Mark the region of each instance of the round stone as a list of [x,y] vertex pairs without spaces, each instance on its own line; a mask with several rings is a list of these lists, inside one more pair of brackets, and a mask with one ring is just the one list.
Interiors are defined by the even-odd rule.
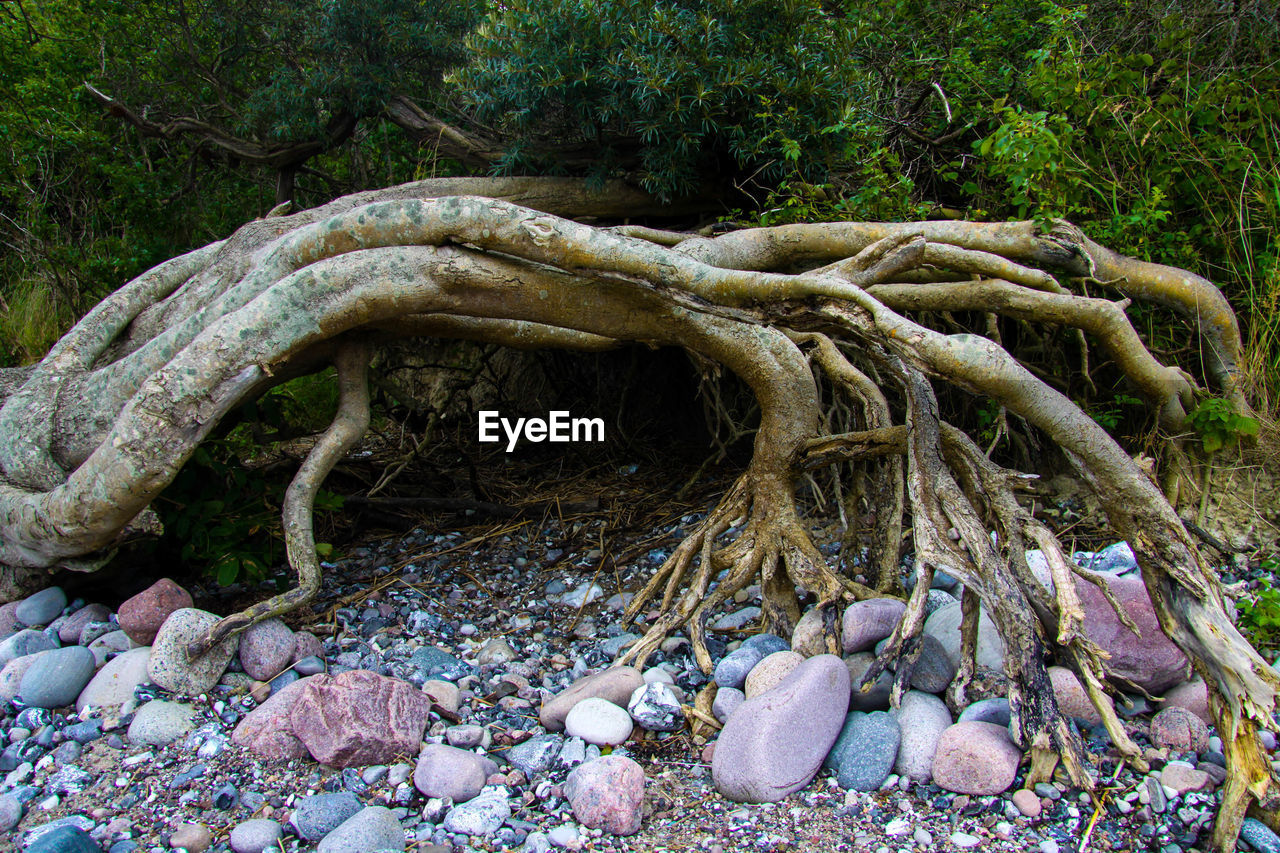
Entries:
[[318,853],[350,853],[354,851],[376,851],[382,853],[389,851],[400,853],[405,850],[405,833],[399,821],[391,810],[382,806],[368,806],[357,812],[324,837],[316,848]]
[[182,849],[190,853],[203,853],[212,845],[212,835],[208,827],[202,824],[187,822],[179,825],[170,836],[170,847],[174,849]]
[[277,821],[263,818],[245,820],[232,829],[229,838],[229,843],[234,853],[260,853],[277,844],[283,835],[283,828]]
[[900,746],[893,771],[921,783],[931,778],[934,759],[942,733],[952,725],[952,718],[945,704],[938,697],[917,691],[909,691],[904,696],[899,708],[893,712],[898,722],[901,734]]
[[318,841],[360,811],[362,807],[355,795],[349,792],[311,794],[298,802],[290,821],[301,839],[312,842]]
[[578,702],[568,714],[565,720],[565,732],[570,736],[579,737],[588,743],[602,746],[621,744],[631,735],[633,728],[633,721],[625,709],[605,699],[599,698],[589,698]]
[[845,654],[850,654],[871,649],[876,643],[890,635],[905,611],[905,603],[895,598],[874,598],[852,603],[845,611],[842,621],[842,641]]
[[54,586],[35,593],[23,600],[15,610],[14,614],[18,621],[27,626],[42,626],[47,625],[59,616],[67,604],[66,594],[60,587]]
[[293,632],[279,619],[273,618],[253,625],[240,636],[239,657],[243,670],[254,679],[267,681],[277,676],[291,663],[296,642]]
[[866,792],[876,790],[890,774],[897,756],[901,735],[897,720],[887,712],[877,711],[872,713],[852,712],[847,715],[844,727],[824,764],[837,772],[837,781],[842,789]]
[[1013,794],[1012,799],[1013,804],[1023,816],[1033,819],[1038,818],[1042,811],[1042,804],[1038,795],[1033,791],[1026,789],[1021,789]]
[[40,655],[24,674],[20,685],[19,696],[26,705],[50,709],[71,705],[93,676],[95,669],[95,657],[87,648],[80,646],[69,646],[48,651]]
[[725,723],[746,698],[744,692],[735,688],[719,688],[715,695],[712,706],[712,713],[721,724]]
[[1169,706],[1157,713],[1151,721],[1150,730],[1151,741],[1157,748],[1166,748],[1182,751],[1207,752],[1209,744],[1209,730],[1203,721],[1191,711],[1179,706]]
[[718,686],[738,689],[742,688],[750,672],[767,654],[761,647],[744,645],[720,660],[717,664],[713,673],[713,679]]
[[947,790],[968,795],[991,795],[1003,792],[1014,782],[1022,753],[1013,742],[1006,727],[984,722],[960,722],[946,729],[939,738],[932,769],[932,782]]
[[470,800],[478,794],[484,786],[487,777],[496,767],[492,761],[472,752],[442,744],[426,744],[420,753],[413,775],[413,783],[416,789],[428,797],[451,798],[455,803]]
[[131,743],[161,746],[171,743],[194,729],[195,708],[190,705],[156,699],[147,703],[138,709],[128,729],[128,736]]
[[946,690],[956,673],[956,667],[939,641],[925,633],[921,638],[922,647],[918,658],[911,672],[910,683],[911,687],[926,693],[939,694]]
[[564,730],[569,712],[579,702],[588,698],[601,698],[624,709],[633,692],[644,683],[643,675],[632,666],[614,666],[578,680],[556,696],[544,702],[539,715],[540,722],[548,731],[557,732]]
[[643,770],[634,760],[623,756],[610,755],[584,763],[571,772],[563,788],[576,819],[588,828],[600,829],[615,835],[632,835],[641,829],[645,776]]
[[120,605],[117,616],[121,629],[135,642],[141,645],[152,644],[160,628],[171,614],[180,609],[193,608],[193,600],[190,593],[170,579],[163,578],[144,591],[130,598]]

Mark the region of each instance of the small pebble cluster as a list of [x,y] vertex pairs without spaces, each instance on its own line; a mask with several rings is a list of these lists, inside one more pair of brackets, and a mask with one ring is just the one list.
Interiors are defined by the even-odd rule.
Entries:
[[[645,670],[608,665],[639,637],[617,626],[627,594],[609,596],[590,572],[600,553],[564,554],[553,522],[536,537],[501,536],[459,553],[463,535],[412,534],[355,552],[340,565],[327,565],[326,585],[307,631],[270,619],[193,661],[185,650],[225,609],[164,578],[114,608],[74,599],[55,586],[0,608],[0,847],[37,853],[351,851],[579,850],[870,850],[879,852],[978,848],[1069,853],[1090,825],[1090,850],[1187,850],[1204,843],[1225,773],[1221,743],[1209,727],[1204,684],[1186,680],[1185,660],[1160,634],[1126,546],[1076,558],[1110,574],[1114,590],[1144,632],[1137,638],[1081,586],[1088,632],[1136,682],[1165,698],[1158,709],[1132,696],[1120,708],[1153,770],[1139,776],[1121,765],[1073,673],[1055,666],[1049,671],[1060,706],[1075,718],[1107,784],[1101,806],[1058,777],[1026,789],[1023,756],[1009,734],[1009,702],[997,694],[953,710],[940,698],[957,672],[960,612],[954,579],[936,577],[921,652],[900,707],[889,709],[890,672],[860,689],[865,673],[903,612],[902,602],[881,598],[849,605],[840,624],[843,656],[827,654],[819,615],[806,613],[790,641],[756,632],[759,589],[743,590],[712,628],[714,715],[724,727],[710,739],[690,734],[693,697],[708,685],[682,636],[670,637]],[[978,649],[980,666],[999,672],[1005,650],[984,616]],[[1252,820],[1242,838],[1259,852],[1280,853],[1280,839]],[[637,580],[666,556],[656,548],[639,561]]]

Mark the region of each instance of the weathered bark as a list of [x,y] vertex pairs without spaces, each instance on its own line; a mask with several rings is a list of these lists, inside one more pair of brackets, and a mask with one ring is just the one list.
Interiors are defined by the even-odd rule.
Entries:
[[[1045,236],[1028,223],[835,224],[749,230],[706,239],[646,228],[599,229],[538,211],[550,208],[584,216],[648,202],[624,188],[512,179],[484,183],[426,182],[343,199],[317,209],[250,223],[230,238],[159,266],[104,300],[32,370],[0,372],[0,562],[25,572],[58,564],[87,569],[114,545],[228,412],[290,376],[337,363],[342,400],[338,417],[299,471],[285,501],[285,528],[290,564],[300,573],[298,588],[219,622],[194,651],[313,595],[320,578],[308,521],[315,489],[367,425],[366,346],[389,337],[430,335],[598,351],[628,342],[682,347],[741,376],[762,411],[751,464],[723,498],[637,594],[625,616],[657,606],[657,618],[625,658],[640,664],[672,630],[687,626],[699,664],[709,669],[704,620],[739,589],[761,583],[764,627],[787,635],[799,617],[798,587],[815,595],[831,640],[842,603],[896,589],[899,534],[908,508],[918,577],[904,617],[870,675],[896,662],[895,693],[903,690],[917,655],[931,573],[941,568],[963,580],[967,657],[951,693],[962,700],[974,673],[971,657],[979,601],[992,616],[1010,652],[1005,659],[1017,739],[1032,755],[1032,777],[1043,779],[1060,759],[1078,784],[1092,784],[1078,738],[1047,690],[1046,654],[1076,667],[1123,755],[1144,766],[1110,706],[1105,656],[1080,632],[1082,613],[1069,560],[1054,537],[1014,497],[1022,475],[997,467],[963,434],[942,422],[931,383],[943,382],[1016,413],[1058,444],[1095,489],[1116,530],[1134,548],[1162,625],[1208,683],[1231,765],[1214,845],[1226,850],[1249,806],[1274,801],[1277,784],[1259,749],[1256,729],[1273,726],[1280,681],[1231,624],[1216,577],[1155,485],[1097,424],[992,340],[969,334],[943,334],[909,317],[970,307],[1040,324],[1076,327],[1096,339],[1169,425],[1180,425],[1196,388],[1192,376],[1158,363],[1124,317],[1124,305],[1075,295],[1050,273],[1115,279],[1134,297],[1166,302],[1199,320],[1211,357],[1204,366],[1210,380],[1233,392],[1239,343],[1232,316],[1212,284],[1180,272],[1112,255],[1064,224]],[[804,468],[863,463],[877,514],[868,521],[866,571],[878,580],[874,590],[833,569],[810,540],[793,496]],[[816,371],[848,401],[845,431],[828,435]],[[1054,575],[1052,590],[1033,577],[1023,554],[1032,544],[1044,552]],[[481,186],[488,197],[450,195]]]

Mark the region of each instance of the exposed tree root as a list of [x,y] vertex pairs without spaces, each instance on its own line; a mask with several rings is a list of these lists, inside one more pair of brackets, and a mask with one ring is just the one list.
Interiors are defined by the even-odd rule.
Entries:
[[[284,509],[287,550],[300,586],[220,622],[192,652],[309,599],[321,578],[309,521],[315,490],[367,427],[367,342],[409,335],[439,335],[514,345],[600,350],[629,342],[680,347],[743,378],[761,413],[751,465],[634,598],[625,617],[658,610],[645,635],[623,658],[641,665],[669,633],[687,626],[699,666],[710,670],[705,621],[740,589],[761,583],[764,628],[788,636],[800,615],[798,589],[815,596],[834,652],[840,607],[850,599],[897,592],[898,540],[908,507],[917,567],[905,614],[867,678],[893,665],[895,698],[906,689],[919,652],[927,592],[935,568],[963,581],[962,662],[950,698],[963,702],[973,682],[979,603],[1004,638],[1015,739],[1032,755],[1031,779],[1046,779],[1060,760],[1077,785],[1092,786],[1078,735],[1057,709],[1044,666],[1048,656],[1075,668],[1124,758],[1144,767],[1110,703],[1105,655],[1084,636],[1074,568],[1056,539],[1015,498],[1024,476],[995,466],[969,438],[941,422],[932,382],[944,382],[1025,421],[1062,449],[1095,490],[1116,532],[1133,546],[1162,626],[1206,681],[1227,751],[1228,778],[1213,844],[1225,852],[1251,808],[1273,822],[1278,784],[1258,744],[1257,728],[1273,726],[1280,680],[1231,624],[1216,576],[1155,484],[1096,423],[1003,349],[998,315],[1031,327],[1064,326],[1088,334],[1171,428],[1181,424],[1197,386],[1192,376],[1153,357],[1124,315],[1126,305],[1073,294],[1054,274],[1106,280],[1132,298],[1164,303],[1192,318],[1206,345],[1202,377],[1238,399],[1239,338],[1234,316],[1212,284],[1184,272],[1113,255],[1064,223],[1043,235],[1030,223],[834,224],[751,229],[707,239],[642,228],[597,229],[489,197],[433,197],[458,183],[409,185],[247,225],[227,240],[158,267],[105,299],[34,369],[0,371],[0,561],[15,583],[42,566],[96,566],[226,414],[282,380],[337,363],[341,409],[288,490]],[[795,507],[796,480],[817,465],[856,473],[863,485],[847,488],[850,548],[876,587],[857,583],[826,564]],[[485,185],[546,208],[539,184],[516,181]],[[1045,555],[1053,584],[1034,576],[1024,555],[1033,545]],[[610,201],[580,189],[568,202],[579,213]],[[950,311],[975,311],[984,337],[964,331]],[[814,372],[838,394],[824,402]]]

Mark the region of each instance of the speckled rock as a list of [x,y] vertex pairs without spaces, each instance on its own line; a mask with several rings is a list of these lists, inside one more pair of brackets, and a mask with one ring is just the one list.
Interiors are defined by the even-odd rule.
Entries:
[[1100,590],[1087,581],[1077,580],[1076,584],[1085,616],[1082,625],[1084,634],[1111,655],[1106,665],[1116,676],[1129,679],[1151,693],[1158,694],[1186,679],[1187,659],[1161,630],[1142,578],[1134,576],[1115,577],[1108,575],[1107,580],[1120,605],[1138,628],[1142,636],[1137,636],[1122,624]]
[[80,711],[89,706],[97,708],[117,708],[133,700],[135,688],[149,679],[147,668],[151,651],[150,647],[142,647],[121,653],[107,663],[95,674],[76,699],[76,710]]
[[93,654],[99,667],[105,664],[109,658],[132,649],[140,647],[122,631],[116,630],[107,632],[96,637],[89,643],[88,647]]
[[291,658],[291,663],[310,657],[318,657],[323,658],[325,653],[323,643],[315,635],[305,631],[298,631],[293,633],[294,641],[294,648]]
[[22,628],[16,617],[16,610],[22,601],[13,601],[0,605],[0,641]]
[[428,797],[447,797],[458,803],[471,799],[480,793],[489,774],[495,771],[496,765],[493,761],[472,752],[442,744],[426,744],[421,751],[412,777],[415,788]]
[[50,709],[71,705],[93,676],[95,668],[95,657],[86,647],[70,646],[48,651],[40,655],[24,673],[20,686],[19,697],[26,705]]
[[57,648],[57,642],[41,631],[25,627],[0,642],[0,667],[4,666],[14,659],[52,649]]
[[813,778],[842,728],[850,694],[848,668],[835,655],[819,655],[805,660],[774,688],[744,702],[725,725],[716,744],[712,765],[712,779],[718,790],[729,799],[741,802],[776,802],[806,785]]
[[241,635],[239,650],[239,658],[245,673],[258,680],[269,680],[282,672],[291,662],[297,642],[292,631],[279,619],[269,619],[252,626]]
[[1024,788],[1017,791],[1012,795],[1012,802],[1022,815],[1034,820],[1039,817],[1042,812],[1043,808],[1040,798],[1035,792]]
[[558,732],[564,730],[566,719],[570,711],[579,701],[589,698],[602,698],[624,709],[633,691],[644,684],[643,675],[632,666],[615,666],[577,680],[562,692],[544,702],[539,715],[540,723],[549,731]]
[[1011,718],[1011,705],[1006,697],[993,697],[972,703],[962,711],[956,722],[987,722],[1002,726],[1009,726]]
[[685,722],[681,704],[670,685],[662,682],[648,682],[642,687],[636,689],[628,701],[627,710],[633,720],[636,724],[649,731],[670,732],[683,728]]
[[846,609],[842,621],[842,640],[845,654],[860,652],[873,648],[877,642],[889,636],[905,611],[905,603],[895,598],[876,598],[855,602]]
[[170,579],[162,578],[150,587],[121,604],[117,613],[117,618],[122,630],[134,641],[142,645],[152,645],[160,628],[172,613],[178,610],[193,608],[193,600],[190,593]]
[[748,674],[743,690],[748,699],[772,689],[804,661],[805,657],[795,651],[787,650],[772,653],[760,661]]
[[59,586],[52,586],[39,591],[25,598],[15,610],[14,614],[18,621],[24,625],[33,627],[47,625],[59,616],[68,603],[65,592]]
[[618,835],[632,835],[641,829],[645,779],[644,772],[636,762],[627,757],[610,755],[584,763],[571,772],[564,785],[564,791],[576,819],[585,826]]
[[867,792],[876,790],[890,774],[898,751],[901,735],[898,723],[892,715],[881,711],[867,713],[854,711],[847,715],[843,729],[825,761],[825,765],[837,771],[837,782],[842,789]]
[[882,671],[864,693],[861,687],[863,677],[876,658],[872,652],[858,652],[845,657],[845,663],[850,675],[851,683],[851,697],[850,706],[851,710],[868,711],[887,710],[890,706],[890,696],[893,680],[893,673],[887,670]]
[[185,822],[178,825],[171,835],[170,847],[176,849],[180,848],[188,853],[203,853],[212,845],[212,834],[207,826],[199,823]]
[[956,673],[956,667],[939,641],[931,635],[925,634],[921,638],[922,647],[919,656],[911,673],[910,684],[912,688],[926,693],[939,694],[946,690]]
[[[526,779],[533,779],[552,767],[565,744],[565,739],[556,734],[534,735],[528,740],[509,749],[506,753],[507,761],[526,775]],[[581,746],[583,742],[579,739],[574,742]]]
[[299,800],[290,819],[299,837],[306,841],[317,842],[338,827],[351,817],[360,812],[362,807],[355,795],[349,792],[311,794]]
[[449,832],[477,836],[486,836],[496,832],[511,815],[506,789],[501,786],[491,786],[483,789],[481,793],[471,800],[454,806],[445,816],[443,827]]
[[1007,727],[985,722],[960,722],[946,729],[939,738],[932,769],[932,781],[938,786],[957,793],[976,795],[991,795],[1001,793],[1014,783],[1022,753],[1011,739]]
[[430,702],[424,694],[406,682],[382,676],[367,670],[352,670],[335,676],[321,675],[311,676],[289,712],[290,728],[316,760],[329,766],[344,767],[392,763],[399,754],[417,754],[428,721]]
[[1204,790],[1212,786],[1211,777],[1204,771],[1195,768],[1188,762],[1177,760],[1173,760],[1166,763],[1159,773],[1159,780],[1162,785],[1172,789],[1179,794],[1195,791]]
[[239,637],[233,636],[223,640],[207,653],[193,660],[187,652],[188,644],[200,637],[220,619],[216,614],[193,608],[183,608],[173,612],[156,633],[148,666],[148,673],[152,682],[179,695],[194,697],[207,692],[218,682],[237,650]]
[[1170,706],[1160,711],[1152,718],[1150,726],[1150,735],[1152,743],[1156,746],[1181,751],[1207,752],[1209,744],[1209,730],[1205,723],[1190,710],[1177,706]]
[[311,676],[290,684],[274,694],[240,721],[231,735],[232,741],[253,751],[262,757],[275,762],[303,758],[308,755],[306,747],[293,732],[289,717],[291,710],[312,678],[320,676]]
[[928,781],[931,777],[934,760],[940,737],[952,724],[951,714],[942,700],[935,696],[917,691],[908,691],[904,696],[899,708],[892,712],[896,718],[901,732],[900,744],[893,770],[900,775],[922,782]]
[[169,744],[191,731],[195,726],[195,708],[188,704],[171,702],[155,699],[141,706],[136,713],[128,729],[128,737],[131,743],[161,746]]
[[451,682],[440,680],[429,680],[423,684],[422,691],[432,703],[444,708],[451,713],[457,713],[460,706],[460,689]]
[[325,836],[316,848],[318,853],[362,853],[366,851],[381,853],[385,851],[405,851],[405,833],[394,813],[384,806],[368,806],[353,815]]
[[743,645],[723,658],[717,663],[713,673],[713,679],[719,687],[741,689],[753,668],[765,657],[773,652],[766,653],[761,646],[749,646]]
[[1102,722],[1101,715],[1093,705],[1075,673],[1067,668],[1051,665],[1047,670],[1060,711],[1064,714],[1084,721],[1090,725],[1096,725]]

